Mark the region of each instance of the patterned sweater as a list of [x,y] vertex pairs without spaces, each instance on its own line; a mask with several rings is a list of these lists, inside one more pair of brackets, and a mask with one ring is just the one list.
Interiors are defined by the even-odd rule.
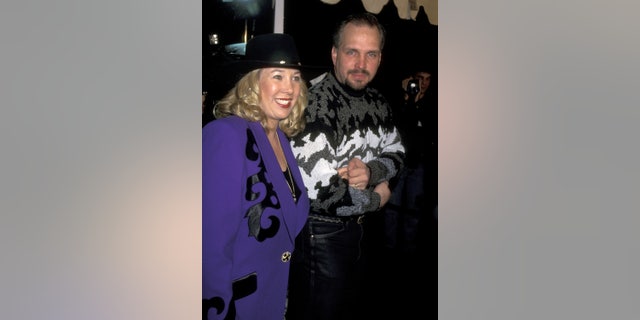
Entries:
[[[391,119],[391,109],[386,99],[375,89],[369,88],[359,91],[355,91],[340,84],[333,73],[327,73],[324,78],[310,89],[309,105],[305,111],[307,124],[304,131],[293,138],[291,142],[293,152],[299,165],[305,186],[311,201],[311,213],[329,216],[347,216],[358,215],[378,210],[380,204],[380,196],[374,190],[375,185],[385,180],[389,180],[398,174],[404,162],[404,148],[399,134]],[[371,174],[369,184],[365,190],[360,190],[350,187],[347,180],[341,179],[336,170],[347,165],[351,158],[360,158],[370,169]]]

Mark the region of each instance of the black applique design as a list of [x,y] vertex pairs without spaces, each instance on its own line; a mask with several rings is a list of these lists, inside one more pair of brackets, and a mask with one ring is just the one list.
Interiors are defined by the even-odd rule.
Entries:
[[203,313],[202,317],[205,320],[208,318],[207,316],[209,309],[214,308],[217,310],[216,314],[220,314],[224,310],[225,304],[222,298],[218,297],[214,297],[210,299],[203,299],[202,303]]
[[[266,175],[266,168],[263,160],[260,156],[254,135],[249,128],[247,131],[247,144],[245,149],[245,153],[248,160],[256,162],[256,166],[260,170],[253,175],[249,176],[246,181],[247,189],[245,197],[249,201],[261,200],[249,208],[245,215],[248,219],[249,235],[254,237],[261,242],[268,238],[274,237],[280,228],[281,222],[277,216],[272,216],[268,217],[272,225],[264,229],[260,222],[266,208],[280,209],[280,203],[275,191],[272,183]],[[266,194],[261,194],[259,190],[266,190]]]
[[[236,315],[235,301],[242,298],[249,296],[257,291],[257,276],[254,272],[248,275],[239,279],[234,280],[232,284],[232,297],[228,307],[228,311],[225,317],[225,320],[231,320],[235,319]],[[214,297],[210,299],[203,299],[202,307],[203,309],[203,320],[206,320],[209,309],[214,308],[217,310],[217,315],[224,311],[225,303],[221,297]]]

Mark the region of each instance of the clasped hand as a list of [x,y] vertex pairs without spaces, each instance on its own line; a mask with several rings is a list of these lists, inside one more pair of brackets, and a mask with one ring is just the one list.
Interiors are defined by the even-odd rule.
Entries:
[[354,188],[361,190],[364,190],[367,186],[369,182],[370,174],[369,168],[367,166],[362,160],[357,158],[352,158],[346,166],[337,169],[339,176],[343,179],[348,180],[349,185]]
[[[361,190],[366,189],[370,179],[370,169],[363,161],[357,158],[352,158],[349,162],[347,166],[342,167],[337,170],[341,178],[347,180],[350,186],[356,189]],[[390,200],[391,192],[388,181],[383,181],[375,186],[373,191],[379,194],[380,198],[380,207],[382,207]]]

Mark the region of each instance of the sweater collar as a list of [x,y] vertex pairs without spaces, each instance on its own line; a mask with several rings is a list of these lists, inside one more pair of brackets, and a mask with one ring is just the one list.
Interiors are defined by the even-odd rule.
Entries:
[[335,72],[333,69],[330,73],[330,74],[333,78],[333,79],[342,89],[345,93],[352,97],[360,98],[361,97],[365,95],[366,91],[366,87],[360,90],[355,90],[347,85],[339,82],[336,76],[335,77]]

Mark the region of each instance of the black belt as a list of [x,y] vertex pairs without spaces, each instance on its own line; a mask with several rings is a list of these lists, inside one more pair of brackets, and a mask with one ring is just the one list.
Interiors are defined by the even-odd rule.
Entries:
[[310,213],[309,216],[310,219],[326,222],[343,224],[349,222],[354,221],[358,224],[362,224],[364,220],[364,215],[359,215],[339,217],[335,216],[329,216]]

